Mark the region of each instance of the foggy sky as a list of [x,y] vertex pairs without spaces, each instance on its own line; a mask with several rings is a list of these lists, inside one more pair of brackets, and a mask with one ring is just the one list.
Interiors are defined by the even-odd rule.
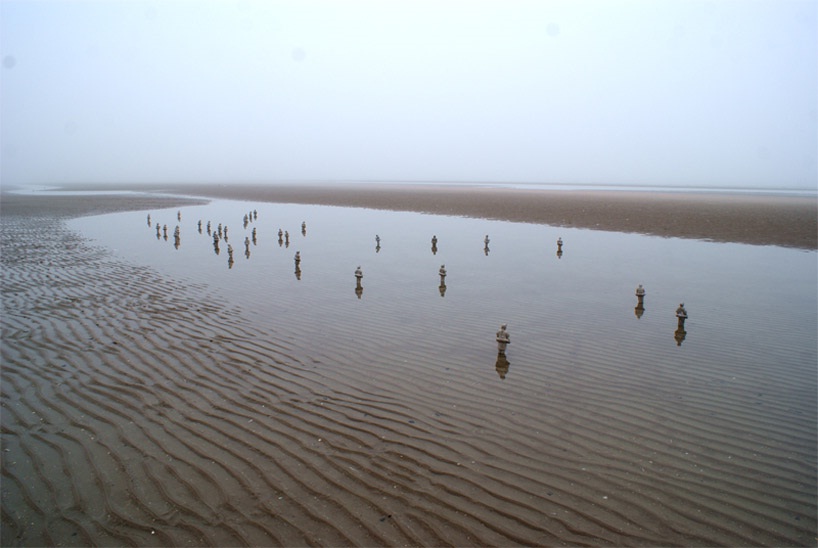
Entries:
[[812,0],[666,1],[327,1],[1,1],[1,184],[88,182],[206,182],[320,180],[403,180],[811,188],[818,186],[817,2]]

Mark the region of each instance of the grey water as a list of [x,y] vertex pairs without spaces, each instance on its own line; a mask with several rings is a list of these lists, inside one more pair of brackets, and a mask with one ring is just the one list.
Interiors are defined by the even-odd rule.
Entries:
[[[643,353],[664,357],[670,364],[700,363],[705,367],[740,369],[749,360],[786,376],[796,370],[814,380],[818,326],[818,265],[815,252],[776,247],[710,242],[435,215],[349,208],[218,200],[202,206],[152,211],[150,227],[145,212],[119,213],[72,220],[71,226],[123,259],[185,283],[205,286],[207,295],[245,311],[250,319],[310,345],[342,345],[349,337],[381,333],[388,324],[415,346],[444,347],[463,364],[490,358],[494,348],[493,333],[501,323],[509,323],[516,375],[519,379],[542,363],[552,342],[573,340],[581,352],[608,352],[627,361]],[[228,228],[228,239],[220,241],[218,254],[205,227],[210,220],[212,232],[220,223]],[[680,338],[674,311],[683,301],[690,314]],[[648,292],[640,315],[634,291],[642,283]],[[359,265],[363,271],[362,290],[357,294],[354,272]],[[168,226],[168,238],[156,236],[156,223]],[[391,348],[397,341],[369,341],[365,344]],[[243,216],[255,211],[259,217],[243,227]],[[278,240],[278,229],[289,232],[289,245]],[[442,289],[438,272],[443,264],[448,272]],[[180,236],[178,248],[173,243],[177,224]],[[233,263],[228,263],[228,243],[233,249]],[[437,236],[437,249],[432,251],[432,237]],[[564,242],[558,257],[557,238]],[[301,257],[296,273],[295,252]]]

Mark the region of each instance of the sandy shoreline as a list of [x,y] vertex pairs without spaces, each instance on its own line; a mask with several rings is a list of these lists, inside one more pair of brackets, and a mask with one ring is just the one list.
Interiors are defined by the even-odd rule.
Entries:
[[[474,186],[386,184],[348,184],[258,185],[242,184],[220,185],[142,185],[116,187],[176,193],[194,196],[273,202],[329,205],[423,212],[611,231],[762,245],[775,245],[806,249],[818,249],[818,202],[813,198],[699,193],[611,191],[567,191],[508,189]],[[114,188],[109,186],[82,186],[93,189]]]
[[[400,333],[384,321],[367,346],[354,339],[357,325],[342,326],[334,344],[324,347],[307,334],[322,329],[320,315],[294,314],[295,325],[259,324],[212,287],[196,287],[119,259],[69,229],[64,219],[93,213],[181,207],[199,202],[171,197],[4,195],[0,207],[2,278],[2,453],[2,546],[84,545],[247,546],[544,545],[634,546],[689,545],[811,545],[816,533],[814,401],[808,373],[770,380],[770,370],[748,350],[737,370],[711,373],[701,363],[672,368],[659,359],[647,374],[630,367],[626,376],[612,358],[613,348],[630,364],[646,358],[642,347],[596,347],[580,334],[568,334],[535,351],[559,374],[530,378],[515,392],[511,383],[484,385],[469,363],[465,374],[446,340],[430,348],[404,343],[400,334],[418,326],[402,321]],[[798,349],[771,348],[775,360],[797,360]],[[248,189],[240,199],[258,199],[258,189]],[[196,221],[184,214],[182,224],[191,232]],[[138,230],[153,238],[141,215]],[[416,371],[395,366],[407,362],[418,363]],[[518,369],[522,346],[510,357]]]

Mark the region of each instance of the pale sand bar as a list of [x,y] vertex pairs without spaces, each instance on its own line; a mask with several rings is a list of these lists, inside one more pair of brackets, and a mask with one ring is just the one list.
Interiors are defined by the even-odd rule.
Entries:
[[535,190],[462,185],[345,183],[341,184],[306,184],[150,185],[131,187],[137,190],[145,189],[208,197],[287,203],[315,204],[411,211],[553,225],[600,230],[762,245],[776,245],[807,249],[818,249],[818,202],[815,198],[731,193]]

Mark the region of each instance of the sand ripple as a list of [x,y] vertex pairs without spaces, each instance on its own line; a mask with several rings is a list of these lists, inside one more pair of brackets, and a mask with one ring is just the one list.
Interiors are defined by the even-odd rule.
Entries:
[[[2,545],[557,545],[807,545],[815,543],[815,412],[809,370],[777,381],[778,394],[748,395],[745,389],[769,374],[751,358],[742,383],[708,376],[704,366],[694,388],[689,373],[671,370],[623,375],[600,347],[577,345],[575,337],[525,350],[532,356],[548,356],[548,375],[532,376],[526,386],[488,392],[482,379],[463,382],[458,362],[448,361],[445,344],[362,347],[351,325],[328,335],[326,348],[251,322],[221,297],[204,298],[207,288],[185,285],[118,261],[69,232],[61,222],[18,218],[2,220]],[[583,384],[559,374],[559,367],[583,367]],[[799,360],[784,346],[769,350],[780,360]],[[372,340],[393,340],[386,326]],[[398,363],[413,362],[411,375]]]

